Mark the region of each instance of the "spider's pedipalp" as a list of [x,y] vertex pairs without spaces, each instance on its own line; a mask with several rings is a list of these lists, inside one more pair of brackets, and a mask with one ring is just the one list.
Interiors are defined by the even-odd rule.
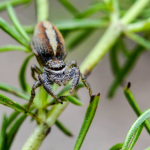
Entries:
[[33,78],[33,79],[37,80],[36,76],[35,78],[35,73],[39,74],[38,75],[42,74],[42,71],[35,65],[31,65],[31,74]]

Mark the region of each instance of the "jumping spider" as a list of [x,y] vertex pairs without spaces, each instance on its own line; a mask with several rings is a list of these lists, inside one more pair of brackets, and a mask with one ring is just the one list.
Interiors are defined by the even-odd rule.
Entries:
[[[43,72],[35,65],[31,65],[32,76],[36,81],[33,85],[32,87],[30,100],[28,105],[26,109],[26,113],[27,112],[35,96],[35,91],[37,87],[43,86],[44,89],[55,99],[60,103],[63,101],[54,94],[50,85],[52,85],[55,83],[59,85],[59,86],[64,85],[64,87],[67,83],[67,82],[73,79],[72,86],[70,92],[71,95],[73,91],[77,85],[79,81],[79,80],[81,76],[82,81],[86,87],[89,91],[90,97],[92,94],[91,89],[88,83],[87,83],[83,74],[81,74],[79,69],[77,66],[75,61],[71,61],[70,65],[65,64],[64,60],[66,56],[66,54],[64,46],[64,40],[61,34],[57,28],[50,22],[46,21],[44,21],[38,23],[35,29],[34,34],[33,40],[30,44],[31,48],[35,55],[39,63],[43,68]],[[36,79],[35,74],[36,72],[38,75],[38,79]]]

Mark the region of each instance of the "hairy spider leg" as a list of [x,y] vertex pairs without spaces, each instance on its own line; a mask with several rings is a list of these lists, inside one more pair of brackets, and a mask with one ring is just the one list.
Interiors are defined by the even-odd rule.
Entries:
[[90,97],[92,96],[92,92],[90,86],[86,80],[86,79],[84,75],[80,73],[82,81],[87,89],[88,89]]
[[31,74],[33,78],[33,79],[37,80],[36,76],[35,78],[35,73],[39,74],[38,75],[42,74],[42,71],[35,65],[31,65]]
[[79,81],[80,77],[80,71],[78,67],[73,68],[75,69],[75,73],[74,74],[72,83],[72,87],[70,91],[70,94],[72,94],[72,93],[76,87]]
[[51,87],[50,88],[50,84],[48,82],[47,78],[45,74],[41,74],[40,76],[39,74],[39,79],[42,85],[47,92],[55,99],[60,103],[63,104],[63,102],[56,96],[58,95],[55,95]]
[[41,86],[41,85],[40,81],[36,81],[33,85],[32,87],[30,100],[27,107],[26,108],[25,113],[27,113],[34,99],[36,93],[35,92],[36,89]]

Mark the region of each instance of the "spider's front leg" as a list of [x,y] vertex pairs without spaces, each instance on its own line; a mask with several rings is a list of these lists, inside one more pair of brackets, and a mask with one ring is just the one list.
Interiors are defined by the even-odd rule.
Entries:
[[42,74],[42,71],[35,65],[31,65],[31,74],[33,78],[33,79],[37,80],[36,76],[35,78],[35,73],[39,74],[38,75]]
[[88,89],[90,97],[92,96],[92,91],[89,84],[88,84],[84,75],[80,73],[82,81],[87,89]]
[[41,85],[40,81],[36,81],[33,85],[32,87],[30,100],[27,107],[25,111],[25,113],[27,113],[33,101],[35,96],[35,92],[36,88],[40,87],[38,86],[42,86]]
[[90,87],[90,86],[86,80],[85,76],[82,74],[80,72],[79,67],[78,69],[77,65],[75,61],[71,61],[71,65],[67,68],[72,67],[74,67],[70,69],[74,70],[74,74],[72,78],[73,78],[73,81],[72,86],[73,84],[71,91],[70,89],[70,94],[71,94],[77,85],[79,81],[80,75],[82,80],[82,81],[87,89],[88,89],[90,97],[92,96],[92,91]]
[[72,69],[71,67],[71,72],[73,72],[75,73],[70,75],[73,76],[71,78],[73,79],[72,83],[72,87],[70,91],[70,94],[72,94],[72,93],[76,87],[79,81],[80,77],[80,71],[78,67],[73,67]]
[[39,79],[42,85],[47,92],[55,99],[60,103],[63,104],[63,102],[56,96],[58,95],[55,95],[53,91],[52,92],[52,88],[49,86],[49,82],[46,75],[45,74],[41,74],[40,76],[39,74]]

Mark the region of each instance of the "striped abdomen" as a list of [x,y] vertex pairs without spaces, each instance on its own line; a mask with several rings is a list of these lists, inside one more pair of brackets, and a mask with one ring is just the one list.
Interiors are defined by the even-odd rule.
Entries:
[[62,60],[65,54],[65,51],[64,40],[61,34],[57,28],[50,22],[46,21],[42,21],[44,22],[39,22],[36,26],[34,33],[33,41],[34,51],[35,54],[40,64],[43,65],[49,60],[55,58]]

